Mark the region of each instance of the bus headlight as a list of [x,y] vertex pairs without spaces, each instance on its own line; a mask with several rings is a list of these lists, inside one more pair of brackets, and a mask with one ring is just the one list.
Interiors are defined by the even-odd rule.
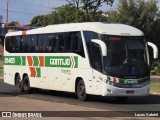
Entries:
[[106,83],[110,85],[115,86],[116,82],[115,84],[113,81],[106,81]]

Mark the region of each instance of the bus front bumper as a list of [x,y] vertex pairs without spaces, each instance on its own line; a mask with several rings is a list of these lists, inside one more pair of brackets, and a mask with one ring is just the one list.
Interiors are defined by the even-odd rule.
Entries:
[[102,96],[145,96],[150,94],[150,85],[144,86],[146,87],[138,88],[120,88],[106,84],[103,84],[102,91]]

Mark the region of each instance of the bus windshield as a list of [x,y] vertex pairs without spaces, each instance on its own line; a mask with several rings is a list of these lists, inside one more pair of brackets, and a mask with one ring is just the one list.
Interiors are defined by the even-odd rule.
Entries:
[[109,73],[115,76],[122,77],[130,77],[128,76],[137,77],[147,76],[150,74],[149,69],[149,58],[147,54],[147,46],[144,37],[124,37],[110,36],[104,35],[102,40],[106,43],[107,49],[107,55],[108,56],[104,57],[104,67],[105,72]]

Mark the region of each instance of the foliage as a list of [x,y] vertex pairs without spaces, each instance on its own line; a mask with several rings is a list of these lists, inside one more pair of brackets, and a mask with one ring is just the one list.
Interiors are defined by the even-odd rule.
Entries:
[[13,22],[8,23],[8,26],[19,26],[21,25],[17,22],[15,21],[11,21]]
[[43,20],[44,15],[38,16],[40,15],[33,17],[32,21],[31,22],[31,26],[43,26],[42,22]]
[[160,93],[160,82],[154,82],[156,83],[151,83],[151,92],[155,92]]
[[119,6],[117,11],[114,11],[109,14],[114,15],[111,17],[111,21],[117,22],[120,23],[128,24],[133,26],[137,28],[138,28],[146,33],[147,37],[149,37],[148,35],[150,34],[155,26],[155,22],[157,24],[159,21],[159,19],[157,19],[158,13],[158,9],[157,4],[155,0],[143,1],[145,0],[120,0]]
[[160,76],[160,60],[155,60],[157,61],[154,61],[151,67],[151,75],[156,75]]
[[54,10],[49,14],[45,15],[37,16],[32,19],[31,24],[33,26],[44,26],[52,24],[68,23],[75,22],[83,22],[85,17],[84,18],[84,13],[80,10],[75,9],[77,8],[72,7],[69,5],[65,5],[61,7],[59,7]]
[[102,3],[105,3],[111,5],[113,4],[113,0],[67,0],[69,4],[64,5],[53,10],[50,14],[38,16],[35,16],[31,21],[31,25],[34,26],[45,26],[51,24],[68,23],[78,22],[95,21],[103,21],[104,17],[102,15],[103,12],[98,9],[101,7]]
[[97,14],[98,16],[102,15],[98,13],[102,13],[99,11],[99,8],[103,5],[101,4],[106,3],[108,5],[112,5],[114,1],[115,0],[66,0],[68,3],[74,7],[76,7],[77,10],[82,9],[80,10],[84,11],[85,15],[85,21],[89,22],[90,21],[96,21],[97,19]]

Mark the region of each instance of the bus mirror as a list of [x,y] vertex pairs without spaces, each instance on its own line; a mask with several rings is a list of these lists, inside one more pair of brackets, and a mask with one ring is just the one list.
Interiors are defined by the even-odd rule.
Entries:
[[104,56],[107,56],[107,49],[106,44],[102,41],[98,39],[92,39],[91,41],[94,43],[98,44],[101,48],[102,52],[103,57]]
[[148,42],[148,45],[152,47],[153,51],[153,55],[154,59],[157,59],[158,57],[158,49],[156,45],[150,42]]

